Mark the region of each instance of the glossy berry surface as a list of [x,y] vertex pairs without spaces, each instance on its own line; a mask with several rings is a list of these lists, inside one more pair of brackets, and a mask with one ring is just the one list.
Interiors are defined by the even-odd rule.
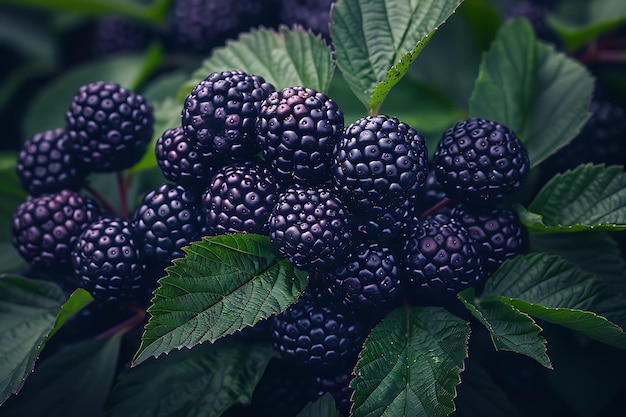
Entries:
[[277,185],[274,173],[270,166],[266,163],[261,161],[257,162],[249,161],[228,165],[218,170],[202,196],[202,204],[205,220],[206,232],[210,235],[220,235],[228,233],[251,233],[268,235],[268,220],[271,212],[277,200]]
[[22,257],[30,264],[35,267],[56,270],[63,270],[69,268],[71,260],[70,254],[80,235],[86,227],[100,216],[101,210],[93,201],[71,190],[63,190],[57,193],[47,194],[37,197],[32,197],[20,204],[13,215],[11,224],[12,240],[14,246]]
[[295,86],[272,93],[264,100],[261,107],[258,122],[258,141],[266,160],[271,163],[277,174],[280,183],[284,185],[299,184],[318,184],[330,180],[331,154],[342,133],[344,122],[343,113],[335,102],[324,94],[313,89],[300,86]]
[[501,201],[508,195],[518,190],[526,181],[530,171],[530,163],[527,151],[514,132],[504,126],[493,121],[477,118],[471,118],[457,123],[443,134],[434,153],[433,164],[437,179],[448,196],[458,201],[474,205],[493,205]]
[[273,86],[265,81],[262,77],[240,71],[223,71],[210,74],[192,90],[185,100],[182,111],[182,125],[185,134],[198,149],[206,155],[211,157],[213,163],[235,159],[247,159],[258,152],[256,137],[256,122],[262,100],[275,90]]
[[117,218],[106,217],[93,223],[83,231],[72,251],[72,261],[76,278],[80,281],[80,285],[99,301],[111,301],[135,298],[142,288],[142,278],[146,267],[137,242],[128,221]]
[[66,113],[66,128],[73,152],[79,160],[95,172],[113,172],[131,167],[143,156],[152,137],[154,126],[154,119],[152,107],[142,96],[113,82],[98,81],[81,86],[71,101],[69,109]]
[[268,220],[270,241],[284,254],[293,266],[300,269],[323,269],[330,266],[343,258],[345,249],[350,243],[350,230],[347,217],[341,201],[327,185],[313,188],[290,187],[280,194]]

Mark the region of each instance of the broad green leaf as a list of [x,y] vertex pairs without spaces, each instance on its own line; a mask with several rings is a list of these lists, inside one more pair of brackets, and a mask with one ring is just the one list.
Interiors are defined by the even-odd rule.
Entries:
[[338,0],[332,9],[331,18],[331,33],[335,50],[335,57],[338,67],[356,95],[371,113],[377,113],[388,92],[405,74],[411,64],[437,30],[460,5],[463,0],[429,0],[416,2],[408,0],[373,1],[369,0]]
[[520,220],[530,229],[539,232],[575,232],[587,230],[626,230],[626,174],[620,166],[584,165],[572,171],[557,175],[539,191],[527,209],[519,208]]
[[72,292],[67,300],[62,306],[58,313],[53,327],[46,339],[51,338],[64,324],[64,323],[83,308],[93,301],[93,298],[88,291],[81,288],[78,288]]
[[54,38],[50,37],[50,28],[33,19],[17,13],[10,9],[4,9],[0,17],[0,44],[4,44],[30,59],[38,61],[40,63],[46,62],[50,64],[56,63],[59,45],[55,42]]
[[[621,294],[611,293],[608,288],[592,274],[557,256],[536,253],[517,257],[504,263],[486,283],[483,295],[479,300],[479,304],[488,300],[498,300],[534,317],[579,331],[587,336],[616,347],[626,348],[626,335],[620,327],[601,315],[605,313],[599,306],[610,305],[613,309],[620,305],[622,311],[626,310],[626,301]],[[613,301],[607,305],[607,300]]]
[[107,415],[114,417],[167,417],[171,416],[204,417],[219,416],[232,405],[250,403],[253,391],[270,359],[277,354],[270,343],[245,341],[228,338],[187,350],[173,351],[168,356],[145,362],[122,373],[112,390],[106,405]]
[[66,72],[61,76],[54,78],[50,83],[45,85],[34,98],[26,113],[22,126],[24,137],[28,138],[37,133],[50,129],[61,128],[65,126],[65,114],[69,107],[72,99],[81,86],[88,83],[102,80],[116,82],[127,88],[132,89],[139,83],[145,79],[147,73],[152,69],[159,59],[158,49],[150,49],[147,55],[133,53],[91,61],[81,66]]
[[44,416],[51,417],[105,417],[103,407],[115,374],[120,346],[121,336],[117,335],[108,339],[93,339],[66,348],[42,363],[28,380],[20,393],[3,404],[0,413],[4,417]]
[[469,323],[438,307],[401,307],[392,312],[375,327],[367,338],[355,369],[355,376],[350,385],[354,388],[352,413],[357,417],[364,416],[398,416],[433,417],[446,416],[454,410],[454,399],[467,353],[467,345],[470,331]]
[[269,241],[268,237],[251,234],[231,234],[217,237],[207,237],[184,248],[185,258],[174,260],[174,264],[166,269],[168,275],[159,280],[159,286],[154,293],[153,303],[148,309],[150,317],[145,329],[141,345],[133,360],[136,365],[151,356],[157,356],[177,348],[191,347],[207,341],[211,342],[280,312],[297,300],[304,291],[308,278],[308,272],[294,269]]
[[503,25],[489,51],[483,55],[480,71],[470,101],[470,115],[492,120],[502,124],[513,130],[523,141],[528,151],[531,163],[535,166],[565,145],[578,133],[590,115],[588,109],[593,89],[593,79],[588,71],[579,63],[561,53],[555,51],[554,47],[537,41],[529,23],[523,19],[516,19]]
[[340,417],[339,413],[335,406],[335,402],[333,397],[328,393],[327,393],[315,401],[307,405],[303,410],[298,413],[296,417]]
[[523,354],[534,359],[546,368],[552,369],[552,364],[546,352],[546,340],[539,334],[542,330],[532,318],[525,313],[506,303],[490,298],[480,301],[474,299],[472,291],[466,290],[458,294],[459,298],[465,305],[471,313],[475,317],[488,329],[494,346],[498,350],[505,350]]
[[50,331],[54,328],[58,313],[66,298],[61,289],[55,284],[43,281],[28,279],[16,276],[2,275],[0,279],[0,387],[1,393],[0,402],[4,401],[12,394],[18,392],[26,378],[30,375],[36,360]]
[[314,89],[321,92],[327,92],[334,70],[334,66],[329,46],[318,36],[299,28],[289,29],[282,27],[278,31],[267,29],[253,29],[249,32],[241,34],[237,40],[228,41],[224,47],[219,47],[213,50],[210,57],[203,61],[202,66],[192,74],[191,79],[180,88],[178,99],[184,99],[194,87],[206,78],[210,73],[231,70],[240,70],[263,77],[268,82],[272,84],[277,90],[298,85]]

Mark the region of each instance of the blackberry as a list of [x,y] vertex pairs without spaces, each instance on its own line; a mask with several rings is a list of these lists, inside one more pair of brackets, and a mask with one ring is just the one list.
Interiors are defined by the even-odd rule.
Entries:
[[282,358],[292,363],[304,366],[317,372],[332,370],[354,361],[364,338],[364,332],[356,316],[348,310],[326,302],[324,298],[303,295],[293,304],[281,313],[274,317],[271,325],[274,348],[279,352]]
[[369,208],[369,213],[364,213],[359,211],[359,207],[352,206],[346,210],[350,218],[354,236],[364,240],[391,245],[395,245],[400,242],[399,237],[406,233],[415,215],[415,203],[410,200],[406,200],[402,206],[396,207],[380,207],[373,205]]
[[474,208],[463,205],[457,205],[452,212],[452,216],[468,231],[470,236],[476,243],[477,250],[482,260],[483,268],[486,276],[490,276],[505,260],[510,259],[528,250],[528,231],[520,222],[515,212],[507,209],[493,208]]
[[484,277],[482,263],[474,243],[469,234],[457,221],[444,214],[437,214],[423,218],[422,229],[417,234],[408,238],[403,251],[403,258],[406,275],[405,283],[416,295],[418,299],[426,301],[444,301],[449,297],[464,289],[478,284]]
[[408,125],[395,118],[383,115],[361,118],[346,128],[343,136],[336,147],[333,162],[333,182],[348,205],[365,214],[372,213],[374,207],[385,209],[392,207],[402,207],[409,200],[413,200],[426,179],[428,168],[428,156],[424,138]]
[[148,44],[152,35],[146,26],[141,24],[138,20],[131,19],[120,15],[111,15],[101,18],[96,22],[94,38],[94,54],[98,57],[123,52],[144,49]]
[[183,47],[195,53],[207,53],[217,46],[223,45],[228,39],[236,38],[238,34],[260,25],[269,26],[275,25],[275,8],[277,0],[241,0],[230,2],[226,2],[219,0],[175,0],[170,18],[177,43]]
[[330,187],[324,185],[315,188],[299,187],[290,187],[280,194],[268,220],[270,241],[283,253],[292,265],[300,269],[323,269],[332,265],[343,258],[345,249],[350,243],[351,235],[347,217],[340,199],[336,197]]
[[505,9],[504,14],[504,19],[509,20],[517,18],[526,18],[531,25],[537,37],[542,40],[555,44],[559,44],[559,38],[557,34],[550,26],[547,19],[548,14],[550,10],[547,5],[536,1],[517,1]]
[[202,204],[205,217],[207,235],[220,235],[228,233],[251,233],[268,235],[268,220],[271,212],[277,200],[277,186],[274,173],[267,163],[250,161],[226,165],[216,173],[202,197]]
[[434,170],[430,169],[423,187],[417,199],[416,210],[417,213],[422,213],[444,202],[447,197],[445,192],[438,181]]
[[210,165],[211,158],[200,152],[185,135],[182,127],[168,129],[158,138],[155,147],[155,154],[158,165],[164,177],[169,180],[179,185],[192,189],[204,188],[210,181],[214,174],[215,168]]
[[75,275],[82,285],[96,300],[107,302],[125,299],[133,299],[139,294],[144,284],[142,279],[146,266],[129,222],[121,218],[106,217],[94,222],[85,229],[77,241],[71,254]]
[[200,200],[195,195],[181,186],[164,183],[147,193],[133,214],[132,219],[132,226],[134,230],[138,245],[147,263],[157,264],[161,267],[167,266],[172,259],[183,257],[184,253],[181,248],[194,240],[199,240],[202,234],[202,221]]
[[377,308],[392,303],[400,292],[400,275],[401,271],[397,263],[393,250],[375,243],[361,243],[351,248],[344,262],[333,270],[324,273],[324,278],[327,282],[329,291],[339,298],[347,308],[361,310],[359,309]]
[[341,136],[344,125],[343,113],[335,102],[323,93],[305,87],[295,86],[272,93],[262,102],[258,122],[258,140],[264,156],[276,170],[279,182],[284,185],[291,185],[295,183],[318,184],[331,180],[331,156],[334,148]]
[[143,156],[152,137],[154,120],[152,106],[141,96],[113,82],[98,81],[81,86],[71,102],[69,109],[66,113],[66,128],[73,152],[79,160],[95,172],[113,172],[131,167]]
[[36,196],[48,193],[58,192],[64,189],[78,190],[83,184],[88,170],[78,162],[70,151],[70,143],[64,129],[59,128],[35,134],[23,144],[17,158],[16,170],[22,188],[32,196]]
[[443,134],[434,153],[433,163],[437,179],[448,196],[458,201],[474,205],[493,205],[501,201],[508,195],[519,189],[525,183],[530,171],[530,163],[526,149],[514,132],[504,126],[493,121],[477,118],[471,118],[457,123]]
[[320,397],[329,392],[333,398],[337,409],[341,415],[346,417],[350,415],[351,402],[351,398],[354,391],[349,385],[353,377],[352,368],[354,364],[350,366],[340,368],[329,374],[323,374],[314,376],[313,381],[313,387],[316,391],[316,397]]
[[29,198],[18,206],[12,218],[11,228],[12,236],[12,242],[20,255],[32,266],[49,270],[69,270],[71,263],[71,251],[84,229],[101,215],[101,211],[97,204],[87,197],[83,196],[72,190],[62,190],[56,193]]
[[186,135],[197,148],[206,155],[211,157],[211,163],[217,164],[228,159],[248,159],[259,151],[256,141],[256,121],[262,101],[275,89],[260,76],[248,74],[242,71],[223,71],[210,74],[192,90],[185,100],[182,111],[182,126]]
[[316,34],[321,34],[325,39],[330,39],[330,14],[331,8],[336,0],[282,0],[282,5],[280,15],[281,22],[289,26],[300,25]]

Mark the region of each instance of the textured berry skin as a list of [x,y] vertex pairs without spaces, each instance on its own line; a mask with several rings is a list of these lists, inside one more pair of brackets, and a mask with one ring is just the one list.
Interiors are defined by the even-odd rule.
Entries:
[[185,135],[182,127],[179,126],[165,131],[157,140],[155,147],[155,156],[159,167],[164,177],[169,180],[179,185],[189,188],[204,188],[210,181],[215,172],[215,168],[210,165],[211,158],[200,152]]
[[154,119],[152,107],[143,97],[113,82],[98,81],[81,86],[71,102],[69,109],[66,113],[66,128],[73,152],[79,160],[95,172],[113,172],[131,167],[143,156],[153,135]]
[[364,213],[360,211],[358,206],[352,206],[346,210],[351,221],[352,230],[355,237],[372,242],[376,242],[391,245],[395,245],[400,242],[399,238],[406,233],[415,215],[415,208],[414,203],[410,200],[406,200],[402,206],[398,207],[386,207],[370,206],[370,213]]
[[73,156],[67,134],[64,129],[59,128],[38,133],[24,143],[18,155],[16,169],[22,188],[34,197],[42,194],[59,192],[64,189],[78,190],[83,184],[87,171]]
[[310,369],[329,370],[353,361],[363,341],[363,330],[355,315],[350,311],[336,306],[317,296],[307,296],[306,292],[300,299],[274,318],[271,327],[274,347],[281,355],[283,359],[305,366]]
[[473,208],[463,205],[457,205],[452,212],[452,216],[468,231],[470,236],[476,243],[477,250],[482,260],[484,272],[488,277],[506,260],[528,251],[528,231],[520,222],[515,212],[507,209],[493,208]]
[[403,253],[409,286],[419,298],[424,299],[444,300],[462,290],[471,286],[477,285],[484,275],[481,261],[474,243],[468,232],[455,220],[444,214],[437,214],[423,218],[422,225],[423,229],[417,236],[413,236],[408,239]]
[[308,184],[316,184],[328,181],[331,177],[331,156],[334,148],[341,136],[344,125],[343,113],[335,102],[324,94],[315,90],[299,86],[295,86],[272,93],[262,104],[258,121],[258,140],[266,160],[270,162],[276,171],[280,184],[289,185],[297,183]]
[[361,118],[346,128],[343,136],[337,145],[333,161],[333,181],[340,194],[350,207],[356,207],[358,211],[366,214],[372,212],[374,206],[384,209],[391,207],[401,207],[414,198],[424,183],[428,170],[428,158],[425,140],[411,127],[395,118],[383,115]]
[[210,74],[192,90],[185,100],[182,111],[182,124],[185,134],[200,151],[212,159],[215,164],[228,159],[248,159],[258,151],[256,139],[256,120],[259,114],[261,103],[275,88],[260,76],[248,74],[242,71],[224,71]]
[[349,245],[351,237],[348,220],[341,201],[328,186],[320,186],[315,188],[295,187],[290,187],[280,194],[268,220],[270,241],[284,254],[293,266],[300,269],[316,269],[321,270],[332,265],[343,258],[345,249]]
[[72,252],[72,260],[76,277],[80,280],[81,286],[86,290],[97,300],[106,302],[124,299],[131,299],[137,296],[142,287],[142,278],[146,268],[136,240],[131,230],[130,222],[122,219],[107,217],[92,223],[80,236]]
[[165,183],[147,193],[133,214],[132,223],[139,247],[147,262],[167,266],[172,259],[183,257],[184,253],[181,248],[194,240],[199,240],[202,233],[202,221],[200,200],[192,193],[181,186]]
[[445,192],[438,181],[434,170],[432,168],[428,173],[426,180],[417,198],[417,202],[416,213],[422,213],[441,203],[447,197]]
[[71,269],[71,251],[84,229],[101,215],[101,210],[94,201],[71,190],[63,190],[56,193],[29,198],[19,205],[12,218],[11,228],[13,245],[25,260],[34,267],[52,270],[64,270]]
[[96,56],[103,56],[125,51],[138,50],[147,46],[151,35],[150,31],[137,20],[117,15],[111,15],[101,18],[96,24],[94,40],[94,52]]
[[330,12],[332,4],[337,0],[282,0],[282,6],[280,14],[280,18],[281,22],[289,26],[296,24],[310,30],[314,33],[323,35],[326,39],[330,39]]
[[542,40],[556,44],[559,44],[559,38],[555,31],[549,26],[547,19],[549,8],[547,5],[537,1],[517,1],[517,2],[508,7],[504,12],[504,19],[509,20],[517,18],[524,18],[528,20],[532,27],[537,37]]
[[202,203],[206,224],[206,231],[208,235],[220,235],[228,233],[251,233],[268,235],[268,218],[277,201],[277,185],[274,173],[267,163],[248,161],[225,166],[216,173],[202,197]]
[[525,182],[530,171],[530,163],[526,149],[514,132],[502,125],[492,121],[476,118],[471,118],[457,123],[444,133],[434,154],[433,163],[437,179],[448,196],[458,201],[476,205],[492,205],[502,201],[508,195],[519,189]]
[[351,309],[361,309],[374,308],[392,303],[400,292],[400,275],[401,271],[393,251],[388,248],[375,243],[361,243],[350,248],[346,259],[333,270],[325,272],[324,276],[330,292],[342,300],[343,305]]

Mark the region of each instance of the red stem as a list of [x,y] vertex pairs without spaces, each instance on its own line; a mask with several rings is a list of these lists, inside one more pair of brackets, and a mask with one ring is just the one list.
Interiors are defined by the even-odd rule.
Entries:
[[124,178],[124,175],[122,171],[116,172],[116,176],[120,198],[120,202],[121,214],[124,219],[129,218],[129,210],[127,198],[127,193],[129,186],[130,180]]
[[139,325],[143,322],[146,315],[146,311],[136,306],[129,307],[134,311],[135,314],[126,320],[123,321],[101,333],[96,336],[95,339],[102,340],[106,339],[115,335],[119,333],[125,333]]
[[445,197],[437,203],[425,211],[424,211],[420,217],[421,218],[423,218],[432,214],[436,213],[441,209],[447,206],[454,204],[454,200],[448,197]]
[[115,214],[116,210],[99,192],[89,185],[85,185],[84,187],[99,203],[103,208],[111,214]]

